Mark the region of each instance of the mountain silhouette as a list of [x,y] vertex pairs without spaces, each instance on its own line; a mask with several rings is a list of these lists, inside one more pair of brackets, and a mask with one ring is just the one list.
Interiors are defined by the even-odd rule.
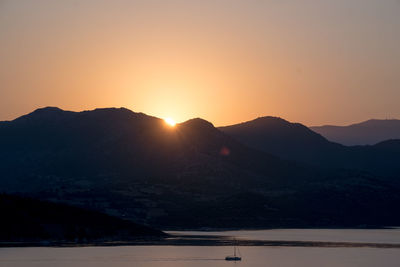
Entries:
[[253,148],[287,159],[323,167],[336,168],[354,169],[371,172],[377,175],[384,176],[391,176],[396,177],[400,169],[400,148],[399,150],[400,140],[393,140],[381,143],[371,146],[346,146],[326,140],[326,138],[303,125],[298,123],[291,123],[283,119],[274,117],[264,117],[231,126],[219,127],[220,130],[233,137],[239,141]]
[[331,141],[350,146],[357,145],[373,145],[386,140],[395,139],[400,139],[400,120],[392,119],[382,120],[372,119],[363,122],[346,126],[336,126],[330,125],[309,127],[314,131],[322,135]]
[[[240,227],[318,227],[327,226],[394,225],[400,223],[400,217],[395,211],[400,203],[399,194],[399,184],[361,171],[325,169],[311,165],[283,159],[261,150],[252,148],[200,118],[190,120],[171,127],[161,119],[121,108],[110,108],[79,112],[64,111],[57,108],[43,108],[14,120],[0,123],[0,192],[18,194],[49,201],[60,202],[102,212],[165,229],[186,229]],[[333,147],[342,146],[331,143],[301,125],[295,125],[299,140],[315,140]],[[393,144],[380,144],[379,150],[393,149]],[[308,131],[301,137],[301,131]]]

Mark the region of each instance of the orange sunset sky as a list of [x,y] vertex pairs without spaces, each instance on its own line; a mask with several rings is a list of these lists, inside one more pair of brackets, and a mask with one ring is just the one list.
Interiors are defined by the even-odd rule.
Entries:
[[53,106],[76,111],[101,107],[123,107],[163,118],[170,117],[179,122],[195,117],[203,117],[218,126],[232,124],[266,115],[278,116],[308,125],[331,124],[343,125],[371,118],[400,117],[400,2],[396,0],[312,0],[184,1],[115,1],[0,0],[0,120],[9,120],[43,106]]

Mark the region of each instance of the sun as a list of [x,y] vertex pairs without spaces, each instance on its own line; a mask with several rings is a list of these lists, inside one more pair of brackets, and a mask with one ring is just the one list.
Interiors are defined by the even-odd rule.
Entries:
[[176,125],[176,123],[173,119],[168,117],[169,118],[165,118],[164,120],[168,125],[172,127]]

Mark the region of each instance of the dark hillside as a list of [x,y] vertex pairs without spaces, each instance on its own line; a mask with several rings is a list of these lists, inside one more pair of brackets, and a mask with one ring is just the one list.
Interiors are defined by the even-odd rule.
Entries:
[[163,232],[125,220],[100,213],[66,205],[47,202],[15,196],[0,194],[0,210],[2,214],[2,218],[0,221],[0,241],[27,242],[46,240],[47,241],[62,241],[79,242],[102,241],[117,241],[142,239],[160,238],[166,236]]

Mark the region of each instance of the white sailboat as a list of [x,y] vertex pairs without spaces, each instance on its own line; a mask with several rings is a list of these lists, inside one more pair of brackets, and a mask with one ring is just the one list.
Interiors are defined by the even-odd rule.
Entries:
[[225,259],[227,261],[241,261],[241,257],[239,256],[237,256],[236,249],[236,244],[234,244],[234,253],[232,257],[232,255],[230,256],[226,256]]

